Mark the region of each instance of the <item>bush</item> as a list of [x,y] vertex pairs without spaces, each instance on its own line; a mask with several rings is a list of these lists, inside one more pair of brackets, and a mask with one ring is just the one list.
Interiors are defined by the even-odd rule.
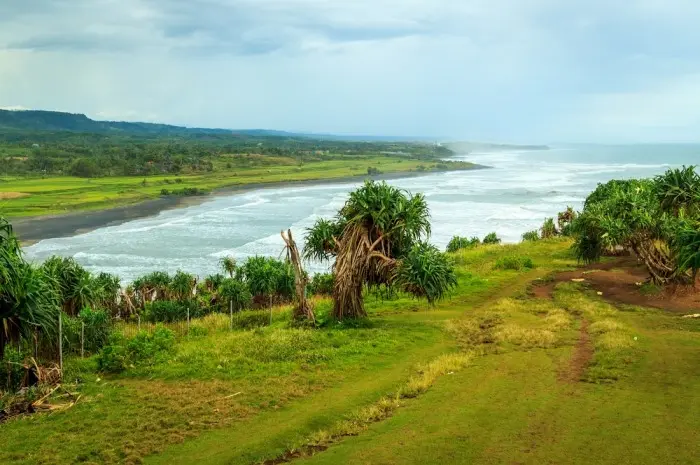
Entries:
[[478,246],[481,242],[478,237],[473,237],[469,239],[465,237],[453,236],[453,237],[448,244],[447,248],[447,252],[455,252],[459,250],[473,248]]
[[23,361],[20,352],[13,348],[7,347],[5,351],[5,356],[0,362],[0,391],[15,392],[21,387],[24,374]]
[[162,196],[166,196],[170,195],[170,191],[168,189],[162,188],[160,194]]
[[492,232],[485,236],[486,237],[482,240],[483,244],[499,244],[501,243],[501,239],[499,238],[495,232]]
[[174,332],[159,325],[152,334],[143,331],[139,333],[132,339],[126,339],[122,334],[114,334],[110,340],[110,344],[104,347],[97,357],[98,369],[104,372],[119,373],[131,366],[152,364],[163,360],[173,351],[175,340]]
[[374,167],[368,167],[367,172],[368,175],[373,176],[381,174],[381,172],[378,168]]
[[553,218],[547,218],[544,223],[541,229],[541,235],[542,239],[548,239],[557,236],[558,232]]
[[532,242],[537,241],[540,239],[539,233],[537,230],[533,230],[527,232],[522,235],[522,240],[527,242],[528,241]]
[[187,300],[185,301],[161,301],[147,302],[145,310],[142,316],[143,320],[147,322],[158,323],[168,323],[186,320],[188,308],[191,319],[201,317],[211,313],[212,309],[208,306],[202,305],[196,300]]
[[523,269],[531,269],[535,267],[533,262],[530,257],[516,256],[506,256],[498,259],[495,265],[495,269],[505,270],[509,270],[520,271]]
[[317,273],[312,279],[308,286],[308,293],[315,295],[332,295],[335,281],[335,276],[331,273]]
[[98,352],[108,342],[111,332],[110,320],[107,312],[100,310],[93,310],[89,308],[84,308],[79,314],[79,319],[85,324],[84,333],[84,348],[86,352],[93,353]]

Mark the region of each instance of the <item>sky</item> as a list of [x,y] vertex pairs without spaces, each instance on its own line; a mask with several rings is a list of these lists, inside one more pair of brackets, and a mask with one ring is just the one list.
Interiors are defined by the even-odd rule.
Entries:
[[696,0],[159,0],[0,0],[0,108],[51,109],[86,114],[94,119],[159,122],[199,127],[272,129],[321,133],[414,136],[500,142],[700,142],[700,2]]

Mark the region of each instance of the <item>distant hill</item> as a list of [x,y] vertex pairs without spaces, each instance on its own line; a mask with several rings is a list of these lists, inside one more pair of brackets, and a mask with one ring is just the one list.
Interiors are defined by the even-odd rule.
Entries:
[[81,133],[114,134],[120,133],[134,135],[158,136],[163,135],[194,135],[199,134],[234,135],[256,137],[306,138],[318,140],[364,142],[392,142],[431,141],[435,139],[422,137],[403,137],[296,133],[283,131],[262,129],[231,129],[193,128],[164,124],[136,122],[97,121],[89,118],[85,115],[62,112],[37,110],[0,110],[0,131],[26,131],[59,132],[65,131]]
[[93,133],[122,133],[152,135],[183,134],[232,134],[231,130],[217,129],[189,128],[163,124],[132,122],[95,121],[82,114],[76,114],[61,112],[37,110],[0,110],[0,130],[31,131],[63,131]]

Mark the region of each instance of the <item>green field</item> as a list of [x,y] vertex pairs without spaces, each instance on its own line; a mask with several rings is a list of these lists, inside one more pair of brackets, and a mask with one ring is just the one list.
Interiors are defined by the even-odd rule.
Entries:
[[[172,356],[109,378],[95,373],[95,359],[69,359],[66,381],[79,380],[80,401],[68,411],[22,417],[0,425],[0,464],[118,463],[209,464],[253,464],[283,458],[303,463],[414,464],[474,463],[479,464],[695,464],[700,451],[696,435],[700,428],[700,357],[700,323],[661,311],[610,304],[580,284],[560,283],[550,299],[533,297],[529,291],[533,282],[546,282],[551,272],[576,266],[566,240],[552,240],[508,246],[485,246],[457,253],[459,286],[450,299],[430,308],[423,302],[401,297],[384,300],[377,296],[367,296],[367,323],[310,330],[289,327],[288,309],[278,309],[271,326],[252,330],[222,330],[213,317],[196,323],[198,336],[180,339]],[[537,267],[519,272],[495,269],[497,259],[513,255],[531,258]],[[330,310],[330,301],[317,301],[316,313],[322,316]]]
[[220,188],[302,181],[327,180],[367,175],[368,168],[375,168],[384,174],[391,174],[443,170],[472,169],[474,165],[462,162],[436,162],[397,156],[375,155],[361,155],[350,157],[339,156],[335,159],[308,162],[300,165],[294,158],[247,155],[241,155],[245,159],[251,158],[251,165],[256,164],[261,166],[227,168],[226,156],[219,157],[214,166],[214,171],[205,173],[128,177],[121,176],[90,178],[81,178],[69,176],[40,178],[12,177],[0,178],[0,215],[11,218],[67,213],[79,210],[97,210],[132,204],[160,197],[162,189],[179,190],[186,188],[195,188],[209,191]]

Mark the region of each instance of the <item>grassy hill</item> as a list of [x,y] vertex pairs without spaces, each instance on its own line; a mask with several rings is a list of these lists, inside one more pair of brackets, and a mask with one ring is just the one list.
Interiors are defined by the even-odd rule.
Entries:
[[[696,438],[700,425],[700,405],[695,394],[700,387],[700,322],[664,310],[615,303],[613,294],[600,296],[588,279],[596,269],[580,270],[577,281],[552,279],[556,271],[577,268],[565,239],[506,246],[483,246],[455,254],[460,284],[451,299],[432,308],[403,296],[367,298],[368,323],[355,326],[328,326],[314,330],[289,327],[289,308],[276,309],[272,324],[250,330],[217,325],[214,316],[194,323],[190,336],[181,335],[169,356],[109,378],[96,373],[95,359],[69,358],[66,382],[83,397],[67,411],[15,419],[0,425],[0,462],[6,464],[118,463],[185,464],[275,464],[283,462],[369,464],[519,463],[524,464],[695,464],[700,451]],[[500,259],[513,256],[532,258],[534,269],[504,270],[497,266]],[[331,309],[328,301],[318,300],[315,308],[320,318]],[[627,270],[611,263],[609,274],[625,275]]]

